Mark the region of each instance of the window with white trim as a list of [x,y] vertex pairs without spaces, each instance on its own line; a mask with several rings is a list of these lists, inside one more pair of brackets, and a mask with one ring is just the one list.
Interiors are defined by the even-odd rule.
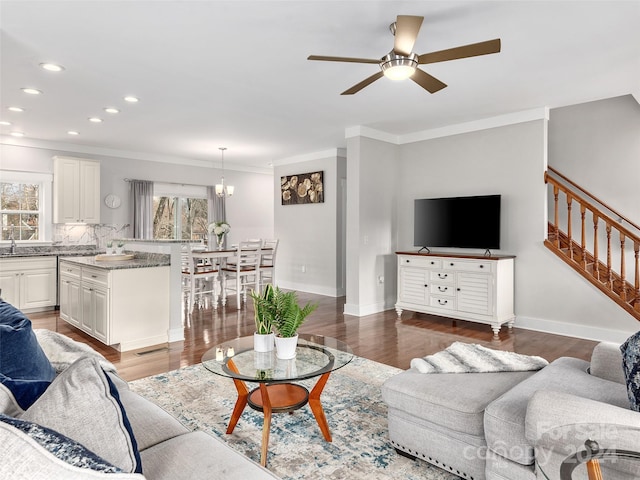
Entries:
[[208,202],[206,196],[206,188],[198,186],[154,183],[153,213],[154,211],[153,234],[153,239],[174,239],[199,241],[207,237],[208,215]]
[[50,176],[39,174],[30,174],[19,172],[2,172],[0,179],[0,207],[1,241],[9,241],[13,238],[17,242],[39,242],[47,239],[48,221],[46,194],[50,194]]

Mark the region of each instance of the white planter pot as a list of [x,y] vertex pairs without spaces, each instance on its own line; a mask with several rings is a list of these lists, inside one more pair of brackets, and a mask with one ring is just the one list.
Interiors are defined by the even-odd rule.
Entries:
[[297,333],[295,336],[286,338],[280,337],[275,337],[276,350],[276,354],[277,358],[282,359],[290,359],[295,358],[298,338]]
[[258,334],[257,331],[254,335],[254,350],[257,352],[269,352],[274,350],[274,337],[275,337],[274,333],[266,334]]

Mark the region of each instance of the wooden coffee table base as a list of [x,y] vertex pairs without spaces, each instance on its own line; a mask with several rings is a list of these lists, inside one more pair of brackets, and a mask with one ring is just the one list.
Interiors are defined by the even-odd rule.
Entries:
[[[242,380],[233,379],[238,393],[238,397],[226,433],[231,434],[247,404],[252,408],[264,413],[260,464],[266,467],[271,419],[272,413],[291,412],[302,407],[308,403],[326,441],[331,442],[332,440],[325,414],[320,401],[320,396],[331,373],[323,373],[310,393],[305,387],[290,383],[284,383],[272,384],[260,383],[258,387],[250,392]],[[227,364],[232,371],[236,367],[230,359]]]

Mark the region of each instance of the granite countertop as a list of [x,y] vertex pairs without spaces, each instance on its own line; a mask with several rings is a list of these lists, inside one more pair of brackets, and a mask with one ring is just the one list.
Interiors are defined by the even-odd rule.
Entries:
[[84,256],[95,255],[100,253],[94,245],[58,245],[56,246],[17,246],[14,253],[12,254],[9,247],[0,248],[0,258],[10,258],[48,256]]
[[105,261],[97,260],[95,256],[81,257],[77,256],[73,257],[62,257],[59,259],[84,266],[90,266],[107,270],[145,268],[168,266],[170,265],[170,255],[165,254],[138,252],[125,252],[126,253],[135,253],[135,258],[130,260],[114,261]]

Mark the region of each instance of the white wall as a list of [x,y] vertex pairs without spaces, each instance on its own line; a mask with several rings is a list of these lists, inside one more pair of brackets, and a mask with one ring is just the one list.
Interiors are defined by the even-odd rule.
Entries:
[[398,147],[389,143],[364,137],[348,138],[347,185],[347,297],[344,313],[362,316],[383,310],[395,300],[396,292],[395,281],[396,211],[397,199],[404,186],[398,179],[397,174],[400,167]]
[[[129,183],[125,182],[125,178],[199,185],[214,184],[219,181],[220,173],[218,169],[188,166],[116,157],[82,154],[52,149],[7,145],[0,145],[1,169],[6,170],[53,173],[53,156],[59,155],[99,160],[101,164],[101,198],[112,192],[121,197],[122,205],[117,209],[109,209],[103,203],[101,207],[101,223],[121,225],[131,223],[129,207]],[[235,186],[235,195],[227,200],[227,218],[232,228],[228,241],[235,242],[248,238],[273,238],[273,233],[272,175],[242,172],[225,169],[225,182]]]
[[[337,155],[314,159],[278,166],[274,169],[273,188],[274,227],[275,235],[280,240],[277,257],[276,282],[280,287],[333,296],[344,295],[341,278],[343,256],[341,249],[343,233],[341,226],[341,181],[345,176],[345,158]],[[323,170],[324,192],[324,203],[292,205],[282,205],[280,195],[280,177]]]
[[608,204],[636,223],[640,225],[640,104],[630,95],[620,97],[555,109],[551,111],[549,130],[549,164],[577,183],[604,200]]

